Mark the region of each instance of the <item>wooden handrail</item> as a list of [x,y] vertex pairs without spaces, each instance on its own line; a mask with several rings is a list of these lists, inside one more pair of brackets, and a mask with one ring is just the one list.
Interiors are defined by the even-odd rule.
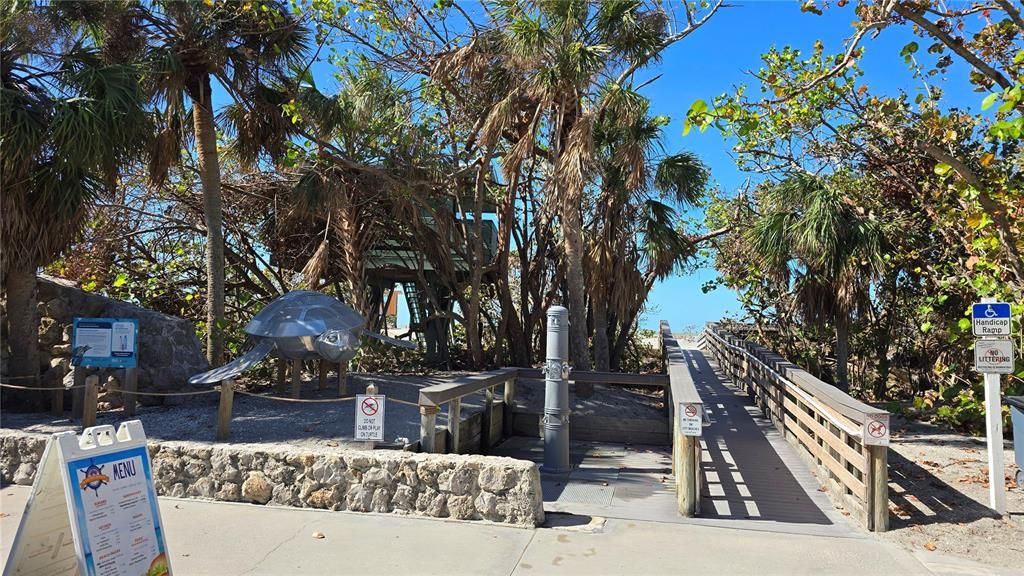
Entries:
[[[568,381],[579,383],[588,383],[605,385],[662,387],[670,382],[667,374],[640,374],[592,371],[570,371]],[[544,374],[542,370],[534,368],[519,368],[517,377],[522,380],[544,380]]]
[[465,396],[477,393],[511,379],[515,379],[518,373],[519,368],[503,368],[489,372],[458,377],[449,382],[420,389],[418,405],[423,406],[433,406],[438,407],[453,400],[460,399]]
[[[507,409],[514,395],[515,383],[519,368],[503,368],[490,372],[458,377],[448,382],[420,389],[418,401],[421,417],[420,450],[424,452],[438,452],[440,447],[436,446],[436,418],[442,406],[448,405],[447,419],[448,433],[451,439],[453,452],[458,453],[460,441],[461,413],[461,401],[463,397],[481,392],[485,393],[485,409],[487,428],[481,430],[481,436],[489,436],[491,423],[490,410],[493,403],[493,387],[504,384],[505,388],[503,403]],[[512,411],[506,410],[506,417],[510,417]]]
[[736,337],[715,324],[709,324],[705,331],[705,345],[726,375],[738,385],[743,386],[787,440],[801,449],[821,471],[827,488],[858,516],[870,530],[885,531],[888,527],[888,494],[887,447],[883,445],[868,445],[864,443],[864,426],[873,422],[888,421],[888,413],[865,404],[817,378],[763,347]]
[[670,383],[666,390],[665,402],[669,409],[673,452],[673,472],[676,484],[677,500],[679,512],[685,517],[692,517],[699,513],[703,479],[700,468],[701,456],[701,448],[699,437],[683,435],[678,414],[681,404],[697,404],[699,412],[703,413],[703,402],[696,387],[691,370],[691,363],[687,352],[683,350],[673,336],[668,321],[661,320],[659,333],[661,338],[668,376]]

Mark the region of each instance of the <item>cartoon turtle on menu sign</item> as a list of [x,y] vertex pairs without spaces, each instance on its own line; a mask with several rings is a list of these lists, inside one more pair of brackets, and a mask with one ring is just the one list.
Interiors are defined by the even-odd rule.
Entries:
[[216,383],[233,377],[253,367],[275,349],[286,359],[295,360],[322,359],[335,363],[346,363],[354,357],[363,336],[368,336],[402,348],[415,349],[416,343],[396,339],[365,329],[366,320],[349,306],[328,295],[309,291],[292,291],[268,304],[247,324],[245,331],[254,343],[253,347],[228,364],[194,376],[188,381],[192,384]]

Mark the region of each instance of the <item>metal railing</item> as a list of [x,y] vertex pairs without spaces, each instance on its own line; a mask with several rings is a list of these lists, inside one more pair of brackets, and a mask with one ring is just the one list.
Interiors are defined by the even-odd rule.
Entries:
[[888,413],[865,404],[815,377],[767,349],[729,333],[716,324],[709,324],[705,331],[705,346],[732,382],[743,387],[786,439],[802,450],[818,469],[827,489],[858,517],[870,531],[885,531],[888,527],[888,491],[887,446],[865,443],[865,430],[877,430],[884,434],[884,444],[888,443]]

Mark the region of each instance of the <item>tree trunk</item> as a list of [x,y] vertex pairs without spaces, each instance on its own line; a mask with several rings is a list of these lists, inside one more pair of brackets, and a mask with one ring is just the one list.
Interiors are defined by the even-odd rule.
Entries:
[[224,347],[225,289],[224,242],[222,224],[222,205],[219,164],[209,76],[204,74],[188,90],[193,103],[193,112],[196,149],[203,195],[204,213],[207,232],[206,254],[207,280],[207,358],[211,365],[223,364]]
[[[585,278],[582,261],[582,233],[578,206],[566,201],[562,209],[563,252],[566,259],[566,278],[570,324],[570,356],[574,370],[591,370],[588,340]],[[592,385],[583,386],[576,385],[576,394],[581,397],[588,397],[592,392]]]
[[838,314],[835,321],[836,341],[836,359],[835,382],[836,387],[845,392],[849,392],[848,369],[849,347],[849,317],[844,314]]
[[607,300],[604,294],[604,287],[596,287],[592,297],[592,309],[594,329],[594,358],[596,371],[610,371],[610,351],[608,335],[608,311]]
[[[39,371],[38,350],[38,318],[35,298],[36,284],[35,268],[26,269],[10,269],[6,277],[6,304],[8,327],[8,342],[10,346],[9,377],[13,384],[21,386],[33,386],[38,384]],[[34,392],[17,395],[33,408],[38,408],[42,399],[41,394]]]

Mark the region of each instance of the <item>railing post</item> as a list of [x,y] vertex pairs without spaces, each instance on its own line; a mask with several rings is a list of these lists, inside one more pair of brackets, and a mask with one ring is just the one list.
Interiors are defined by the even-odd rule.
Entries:
[[447,414],[447,424],[451,445],[451,449],[448,453],[458,454],[460,446],[461,410],[461,398],[455,398],[449,402]]
[[73,377],[72,402],[72,418],[77,419],[81,419],[83,414],[84,394],[82,387],[85,383],[85,371],[84,367],[78,366],[72,367]]
[[870,472],[870,481],[866,484],[869,492],[869,506],[867,522],[869,530],[877,532],[883,532],[888,530],[889,520],[888,497],[888,487],[887,446],[879,445],[870,445],[865,447],[868,452],[868,465]]
[[490,447],[490,441],[492,421],[491,415],[494,397],[493,387],[489,387],[484,390],[485,400],[484,411],[481,420],[481,427],[480,450],[482,454],[486,454]]
[[221,388],[220,399],[218,409],[218,418],[217,435],[216,437],[218,441],[225,441],[229,438],[230,434],[233,398],[233,389],[234,385],[233,380],[228,379],[221,382]]
[[136,413],[137,401],[137,397],[136,393],[138,389],[138,368],[126,368],[124,371],[124,381],[122,397],[123,401],[123,412],[125,416],[134,416]]
[[513,423],[514,417],[513,412],[515,397],[516,381],[519,375],[517,374],[505,382],[503,396],[503,436],[508,437],[512,437],[514,428]]
[[697,499],[699,495],[698,488],[698,477],[699,471],[697,453],[699,449],[699,438],[694,436],[686,436],[681,434],[676,426],[676,433],[679,437],[677,453],[679,460],[677,468],[677,483],[679,512],[685,517],[694,517],[698,512]]
[[98,389],[99,378],[96,374],[85,379],[85,388],[83,408],[82,423],[83,428],[88,428],[96,425]]
[[420,435],[420,451],[426,453],[435,453],[436,424],[436,417],[439,412],[439,408],[435,406],[430,406],[420,405],[421,422],[420,425],[421,430]]

